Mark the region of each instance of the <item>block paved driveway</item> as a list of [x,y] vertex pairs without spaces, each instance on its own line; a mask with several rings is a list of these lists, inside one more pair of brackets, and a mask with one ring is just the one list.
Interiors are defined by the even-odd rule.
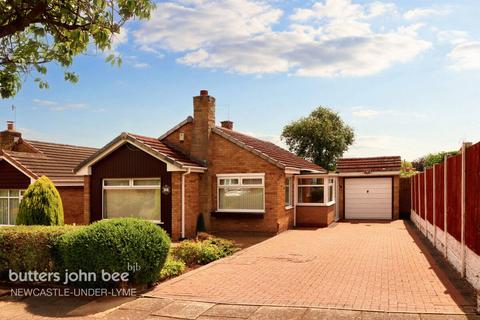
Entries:
[[394,312],[458,314],[474,312],[472,298],[465,295],[449,279],[444,268],[439,267],[410,224],[402,220],[384,223],[366,222],[357,223],[349,222],[338,223],[328,228],[312,230],[291,230],[244,250],[233,256],[213,263],[162,284],[146,295],[153,297],[214,303],[274,306],[311,307]]

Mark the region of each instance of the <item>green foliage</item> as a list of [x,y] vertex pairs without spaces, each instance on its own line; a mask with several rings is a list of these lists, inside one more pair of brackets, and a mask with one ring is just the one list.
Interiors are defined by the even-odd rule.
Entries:
[[299,156],[310,160],[328,170],[334,170],[336,160],[343,155],[343,154],[354,141],[354,132],[352,128],[344,123],[339,114],[326,107],[317,107],[308,117],[304,117],[289,124],[284,127],[282,133],[282,138],[284,138],[290,150]]
[[[47,72],[46,63],[55,62],[65,69],[65,80],[75,83],[78,79],[77,75],[69,70],[75,56],[85,53],[90,46],[94,46],[97,50],[104,51],[112,50],[113,36],[120,32],[120,27],[127,21],[135,19],[148,19],[155,6],[152,0],[139,0],[135,1],[127,0],[108,1],[72,0],[42,0],[34,1],[12,0],[6,5],[0,5],[0,16],[2,20],[0,27],[0,97],[5,98],[10,98],[18,92],[25,77],[32,73],[36,74],[35,81],[40,88],[48,88],[48,83],[42,79]],[[120,64],[121,59],[110,54],[106,61],[115,64]]]
[[176,259],[169,255],[160,273],[160,280],[164,280],[170,278],[176,277],[184,272],[186,268],[186,264],[182,261]]
[[206,228],[203,213],[200,213],[197,218],[197,232],[205,232],[206,230]]
[[173,257],[184,262],[188,266],[193,266],[197,264],[203,265],[230,255],[238,251],[239,249],[237,245],[232,241],[216,237],[207,234],[205,238],[196,240],[187,240],[183,241],[177,246],[173,248],[172,253]]
[[402,162],[400,174],[401,177],[409,177],[415,175],[417,172],[413,166],[411,162],[404,160]]
[[184,240],[176,246],[172,248],[172,256],[176,259],[183,261],[187,266],[192,266],[198,263],[201,253],[202,248],[201,243],[193,240]]
[[417,171],[424,171],[424,169],[431,167],[435,164],[442,163],[444,159],[445,155],[450,156],[456,155],[459,153],[456,151],[449,151],[447,152],[443,151],[441,152],[435,153],[431,153],[425,156],[421,157],[417,159],[412,162],[413,168],[414,166]]
[[28,187],[20,203],[19,210],[16,221],[16,225],[63,225],[64,221],[64,217],[62,201],[60,195],[52,182],[45,176],[44,175]]
[[54,257],[52,250],[57,240],[64,234],[82,227],[64,226],[13,226],[9,227],[0,228],[0,278],[5,279],[8,275],[8,269],[17,272],[37,271],[40,272],[51,272],[54,268]]
[[[81,270],[87,272],[95,272],[98,279],[102,270],[106,272],[129,272],[129,284],[150,285],[157,281],[166,260],[170,245],[170,239],[164,230],[152,223],[144,220],[131,218],[121,218],[100,221],[76,231],[66,234],[58,241],[57,250],[60,272],[66,269],[71,270]],[[136,271],[129,271],[127,266],[136,264],[141,268]],[[101,286],[114,284],[97,283],[88,285],[96,285]]]

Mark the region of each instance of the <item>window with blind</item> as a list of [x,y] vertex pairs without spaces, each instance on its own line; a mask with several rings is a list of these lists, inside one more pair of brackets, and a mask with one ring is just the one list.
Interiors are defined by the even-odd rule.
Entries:
[[14,225],[15,223],[18,212],[20,202],[23,196],[24,190],[12,189],[0,189],[0,225]]
[[253,174],[251,175],[217,175],[217,199],[218,197],[217,205],[218,211],[229,212],[261,212],[265,211],[264,204],[265,189],[264,184],[264,174]]
[[103,218],[134,217],[149,220],[160,224],[161,220],[161,183],[160,178],[151,178],[147,179],[105,179],[103,182]]

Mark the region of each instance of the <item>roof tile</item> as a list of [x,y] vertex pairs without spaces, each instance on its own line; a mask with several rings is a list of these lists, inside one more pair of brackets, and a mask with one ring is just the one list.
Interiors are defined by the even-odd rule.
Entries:
[[401,156],[385,156],[383,157],[354,158],[342,158],[337,160],[337,170],[339,173],[356,172],[363,172],[367,171],[372,172],[397,171],[400,171],[401,167]]

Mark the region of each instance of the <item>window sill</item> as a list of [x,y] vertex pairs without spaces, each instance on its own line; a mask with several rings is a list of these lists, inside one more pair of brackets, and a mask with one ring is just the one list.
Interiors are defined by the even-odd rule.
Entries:
[[334,203],[336,202],[330,202],[325,204],[321,203],[297,203],[296,206],[323,206],[328,207],[336,204]]
[[285,206],[285,208],[286,210],[293,209],[293,205],[289,205]]
[[244,212],[240,211],[234,212],[214,211],[215,212],[211,212],[211,216],[217,218],[223,218],[227,219],[230,218],[251,219],[263,219],[265,212],[261,211],[257,212]]

